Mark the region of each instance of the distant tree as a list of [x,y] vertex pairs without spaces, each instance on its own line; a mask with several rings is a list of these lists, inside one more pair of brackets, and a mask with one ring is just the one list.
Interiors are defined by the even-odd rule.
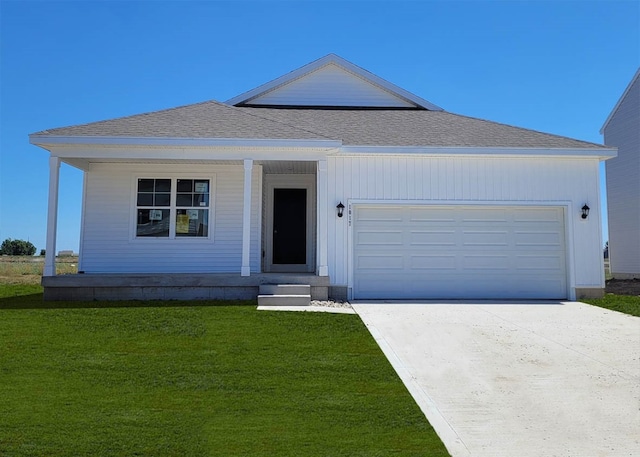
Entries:
[[41,249],[40,252],[40,256],[44,256],[46,255],[46,251],[45,249]]
[[13,240],[8,237],[0,246],[0,255],[28,256],[34,255],[36,251],[36,248],[31,242],[22,240]]

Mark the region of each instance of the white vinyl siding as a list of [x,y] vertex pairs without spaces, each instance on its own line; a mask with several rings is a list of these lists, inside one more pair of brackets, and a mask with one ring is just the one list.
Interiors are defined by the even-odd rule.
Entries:
[[618,147],[618,156],[605,162],[606,172],[609,234],[609,250],[612,273],[628,275],[640,277],[640,78],[637,78],[621,101],[616,111],[610,119],[604,131],[604,141],[606,145]]
[[[328,159],[329,175],[329,202],[335,206],[340,200],[344,203],[390,203],[447,204],[488,205],[495,203],[522,206],[538,203],[543,206],[566,207],[567,250],[569,287],[604,287],[599,196],[597,184],[599,177],[599,159],[487,157],[442,157],[378,156],[373,155],[332,157]],[[344,218],[329,217],[329,273],[334,285],[350,285],[349,240],[352,215],[346,213]],[[587,220],[580,219],[580,209],[586,202],[592,210]]]
[[354,205],[353,225],[354,267],[354,298],[397,298],[414,299],[437,298],[461,299],[532,298],[558,299],[567,297],[566,252],[564,242],[564,216],[562,208],[553,207],[467,206],[447,206],[431,205],[411,206],[399,205]]
[[249,101],[248,105],[285,105],[308,106],[345,106],[378,107],[415,107],[415,104],[409,102],[333,64],[330,64],[312,73],[266,93]]
[[[220,272],[240,272],[242,252],[242,221],[244,169],[242,165],[208,165],[92,164],[86,178],[82,248],[82,268],[87,273]],[[211,194],[210,238],[148,239],[136,239],[134,211],[136,178],[140,176],[160,176],[180,179],[193,174],[215,177]],[[251,234],[251,272],[260,271],[260,232],[261,166],[255,166],[253,171]]]

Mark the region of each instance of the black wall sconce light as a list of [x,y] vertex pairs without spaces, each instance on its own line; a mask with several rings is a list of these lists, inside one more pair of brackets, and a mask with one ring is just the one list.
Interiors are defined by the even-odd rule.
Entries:
[[337,209],[337,214],[339,218],[343,217],[343,214],[345,206],[344,206],[341,201],[336,207]]
[[585,204],[581,209],[582,213],[581,214],[581,218],[583,219],[587,219],[590,210],[589,206]]

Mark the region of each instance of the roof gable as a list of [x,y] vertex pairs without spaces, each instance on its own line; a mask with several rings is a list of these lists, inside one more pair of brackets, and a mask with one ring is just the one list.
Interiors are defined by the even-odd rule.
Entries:
[[638,69],[623,93],[610,113],[600,130],[600,134],[604,134],[604,131],[616,113],[627,97],[632,88],[636,83],[640,81],[640,67]]
[[330,54],[274,80],[226,101],[230,105],[244,106],[349,107],[376,108],[409,108],[441,111],[441,108],[349,62],[334,54]]

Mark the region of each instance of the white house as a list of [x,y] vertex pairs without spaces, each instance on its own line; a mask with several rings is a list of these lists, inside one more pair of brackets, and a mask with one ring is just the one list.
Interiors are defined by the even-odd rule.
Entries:
[[609,235],[609,253],[611,274],[616,278],[623,279],[640,278],[640,68],[631,81],[608,117],[600,131],[604,136],[605,145],[618,148],[618,156],[605,163],[606,173]]
[[[50,176],[47,254],[44,281],[46,299],[150,298],[255,298],[259,284],[278,282],[311,284],[314,297],[359,298],[504,298],[571,299],[602,294],[604,285],[598,163],[617,154],[614,148],[450,113],[335,55],[329,55],[223,103],[213,101],[81,125],[46,130],[30,135],[30,142],[50,151]],[[79,268],[81,275],[55,276],[54,260],[59,171],[61,161],[85,171]]]

